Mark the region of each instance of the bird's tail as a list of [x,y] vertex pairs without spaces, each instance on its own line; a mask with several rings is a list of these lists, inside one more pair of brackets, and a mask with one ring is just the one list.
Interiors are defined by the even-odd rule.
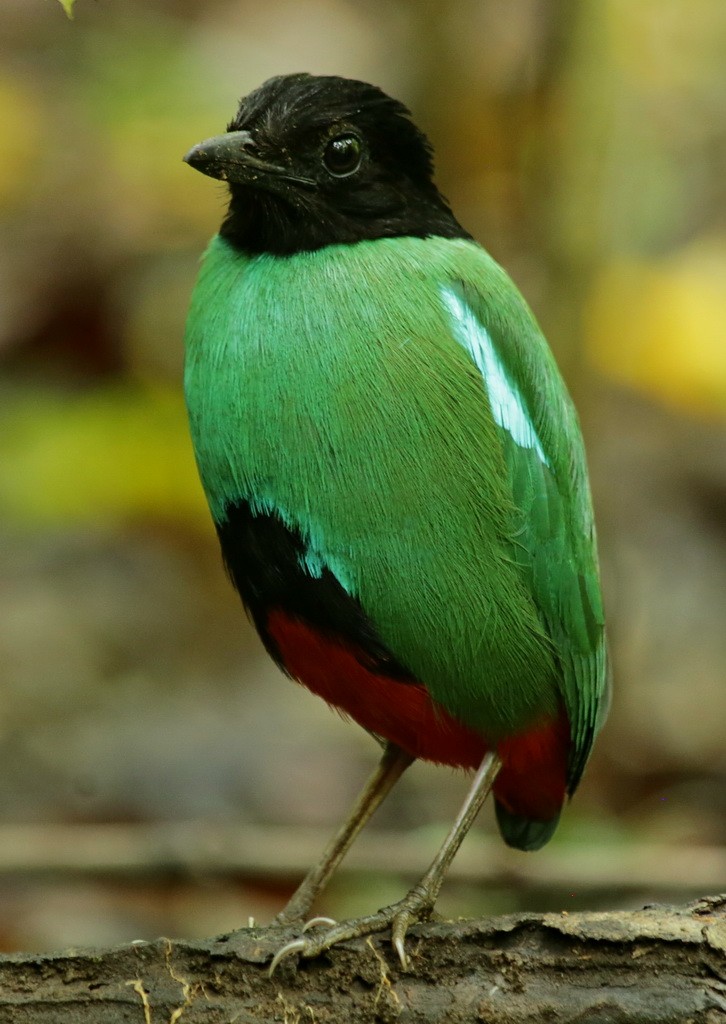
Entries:
[[565,709],[561,708],[558,717],[544,719],[524,731],[501,740],[497,748],[503,764],[493,788],[497,822],[504,841],[514,848],[530,851],[539,849],[548,842],[556,830],[568,788],[568,762],[570,746],[570,731]]
[[502,836],[507,845],[525,851],[532,851],[540,849],[551,839],[557,827],[560,816],[560,812],[547,820],[538,820],[511,812],[502,803],[495,799],[495,807],[497,823]]

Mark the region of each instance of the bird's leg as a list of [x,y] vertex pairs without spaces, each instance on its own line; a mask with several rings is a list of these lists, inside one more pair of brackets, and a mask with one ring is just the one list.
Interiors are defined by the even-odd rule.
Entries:
[[344,856],[363,827],[388,794],[414,758],[393,743],[387,743],[378,766],[371,775],[344,823],[328,844],[319,861],[309,871],[285,907],[276,917],[273,923],[285,925],[302,921],[307,914],[314,900],[327,884]]
[[433,908],[447,869],[474,821],[492,787],[502,764],[496,753],[491,752],[484,759],[455,821],[445,840],[425,874],[402,900],[371,915],[338,924],[319,935],[307,936],[289,943],[280,949],[274,958],[270,967],[271,974],[281,959],[290,954],[297,953],[306,958],[312,958],[339,942],[385,930],[391,926],[391,938],[404,970],[408,964],[405,948],[405,938],[408,927],[414,921],[427,918]]

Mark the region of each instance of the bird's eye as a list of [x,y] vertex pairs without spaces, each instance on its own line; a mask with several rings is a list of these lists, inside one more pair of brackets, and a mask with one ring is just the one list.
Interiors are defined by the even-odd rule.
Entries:
[[344,134],[333,138],[328,142],[323,155],[323,161],[330,174],[337,177],[345,177],[355,172],[360,165],[362,154],[361,141],[354,134]]

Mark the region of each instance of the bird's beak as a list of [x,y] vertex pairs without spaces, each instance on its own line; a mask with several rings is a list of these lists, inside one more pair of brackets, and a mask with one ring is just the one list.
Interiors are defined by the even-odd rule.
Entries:
[[275,179],[298,184],[313,186],[315,182],[311,179],[300,177],[290,173],[288,169],[259,159],[257,146],[251,133],[245,130],[229,132],[207,139],[191,148],[182,159],[190,166],[211,177],[232,183],[238,182],[250,185],[260,184],[264,186],[265,180]]

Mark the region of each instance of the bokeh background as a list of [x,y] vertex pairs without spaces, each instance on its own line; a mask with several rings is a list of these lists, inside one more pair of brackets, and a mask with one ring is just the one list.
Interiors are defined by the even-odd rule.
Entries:
[[[722,0],[243,0],[77,0],[72,22],[55,0],[3,0],[0,13],[0,680],[0,949],[35,949],[153,937],[211,934],[273,916],[378,757],[374,741],[278,674],[264,656],[223,573],[188,442],[180,383],[184,315],[200,252],[221,219],[226,191],[180,162],[189,145],[224,128],[240,96],[274,73],[302,70],[370,79],[407,102],[436,145],[439,182],[462,220],[517,280],[546,330],[580,409],[591,462],[616,681],[614,706],[581,789],[552,844],[536,856],[507,851],[494,836],[489,809],[465,845],[441,896],[440,911],[452,915],[531,909],[633,906],[648,900],[676,900],[723,888],[726,876],[726,7]],[[432,854],[463,794],[466,779],[448,770],[416,765],[375,821],[320,907],[336,916],[377,907],[401,893]]]

